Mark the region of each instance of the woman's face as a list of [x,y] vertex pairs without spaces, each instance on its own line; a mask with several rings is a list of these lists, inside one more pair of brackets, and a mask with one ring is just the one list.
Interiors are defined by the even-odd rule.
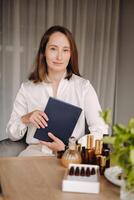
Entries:
[[52,72],[50,71],[57,72],[65,72],[66,69],[70,59],[71,55],[70,43],[69,43],[68,39],[64,34],[60,32],[56,32],[51,35],[47,44],[46,47],[45,55],[47,64],[48,66],[48,72]]

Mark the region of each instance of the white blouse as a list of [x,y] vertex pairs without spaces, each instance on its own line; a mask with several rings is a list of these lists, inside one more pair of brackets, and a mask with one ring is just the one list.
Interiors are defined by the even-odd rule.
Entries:
[[[85,79],[73,74],[70,80],[69,80],[63,78],[60,82],[58,87],[57,94],[56,98],[69,103],[73,104],[82,108],[82,112],[79,118],[72,134],[77,140],[85,134],[85,117],[90,131],[95,137],[95,139],[101,139],[103,136],[103,134],[108,134],[108,128],[101,117],[100,118],[99,112],[101,109],[96,93],[89,81]],[[6,130],[11,140],[16,141],[21,139],[24,135],[27,130],[26,143],[31,144],[39,143],[39,141],[33,137],[36,129],[32,124],[26,125],[22,123],[21,118],[24,115],[35,110],[40,110],[44,111],[49,97],[53,97],[53,92],[52,88],[51,83],[41,82],[36,84],[31,81],[27,81],[29,82],[22,83],[21,87],[17,95],[15,100],[13,110],[9,121]]]

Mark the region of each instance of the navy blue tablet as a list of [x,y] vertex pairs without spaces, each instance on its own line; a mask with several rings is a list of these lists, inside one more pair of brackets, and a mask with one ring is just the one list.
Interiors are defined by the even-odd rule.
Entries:
[[79,117],[82,111],[82,109],[81,108],[65,102],[54,98],[50,97],[47,104],[44,112],[46,113],[49,119],[48,122],[48,127],[37,129],[34,135],[34,137],[40,140],[46,141],[48,142],[52,142],[52,139],[48,136],[48,132],[51,132],[57,137],[61,140],[62,140],[67,146],[69,137],[71,136]]

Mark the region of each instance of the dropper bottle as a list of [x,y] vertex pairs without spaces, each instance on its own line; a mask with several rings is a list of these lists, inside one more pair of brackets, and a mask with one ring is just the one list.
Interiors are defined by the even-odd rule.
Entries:
[[61,162],[64,167],[68,167],[69,165],[69,164],[73,163],[76,164],[80,164],[81,162],[81,156],[76,147],[76,141],[75,137],[70,137],[69,140],[69,147],[64,153],[61,159]]

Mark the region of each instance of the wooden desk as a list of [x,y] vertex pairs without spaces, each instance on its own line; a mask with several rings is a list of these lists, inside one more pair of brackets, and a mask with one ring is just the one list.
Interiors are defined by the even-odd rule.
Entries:
[[103,177],[101,179],[101,190],[99,194],[92,194],[72,193],[62,192],[61,189],[62,180],[65,172],[65,168],[61,166],[60,162],[61,161],[54,157],[11,157],[9,158],[0,158],[0,179],[2,190],[4,196],[4,200],[69,200],[67,199],[74,200],[81,200],[85,199],[98,200],[119,200],[119,188],[113,185],[109,182]]

